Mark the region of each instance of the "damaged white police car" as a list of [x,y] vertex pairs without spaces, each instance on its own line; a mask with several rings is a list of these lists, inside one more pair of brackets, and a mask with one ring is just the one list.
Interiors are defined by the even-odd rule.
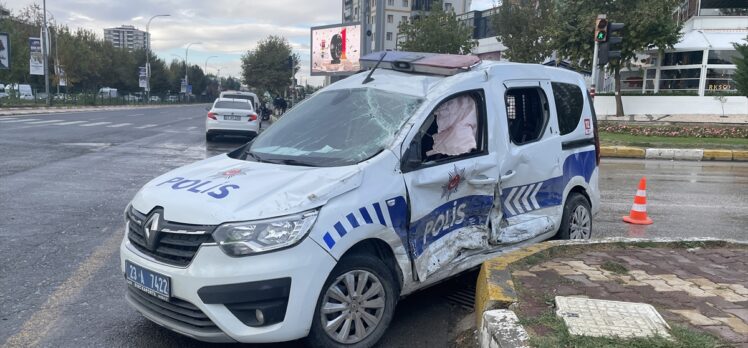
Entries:
[[580,75],[570,71],[536,65],[482,62],[477,57],[398,52],[365,56],[361,64],[373,70],[352,76],[323,89],[300,104],[248,144],[232,152],[178,168],[151,181],[139,191],[125,211],[126,235],[120,247],[122,270],[128,283],[126,297],[129,304],[153,322],[199,340],[215,342],[276,342],[307,337],[309,345],[329,347],[371,347],[385,332],[400,297],[476,266],[498,253],[553,237],[569,239],[588,239],[592,231],[592,218],[599,209],[598,173],[599,149],[594,110]]

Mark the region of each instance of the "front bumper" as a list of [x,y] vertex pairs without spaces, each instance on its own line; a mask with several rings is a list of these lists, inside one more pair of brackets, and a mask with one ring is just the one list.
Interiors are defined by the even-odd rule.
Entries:
[[[326,278],[335,265],[335,260],[311,239],[307,238],[298,245],[289,249],[247,257],[228,257],[216,245],[203,245],[187,267],[182,268],[161,263],[141,253],[125,238],[120,246],[121,270],[124,274],[125,260],[170,277],[172,302],[165,302],[128,287],[126,298],[129,304],[150,320],[174,331],[199,340],[210,342],[234,342],[259,343],[287,341],[305,337],[309,332],[319,294]],[[249,326],[246,313],[242,314],[236,307],[228,308],[221,296],[206,296],[206,290],[227,289],[243,284],[277,280],[290,278],[290,289],[286,295],[288,300],[282,321],[264,326]],[[189,310],[187,318],[172,313],[169,305],[176,305],[175,311]],[[148,300],[161,302],[150,304]],[[265,296],[258,292],[259,297]],[[201,315],[206,317],[204,322]]]

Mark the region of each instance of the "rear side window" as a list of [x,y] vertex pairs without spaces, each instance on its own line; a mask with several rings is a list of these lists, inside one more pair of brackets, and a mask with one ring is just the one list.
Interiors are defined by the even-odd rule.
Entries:
[[542,138],[545,129],[548,121],[547,100],[542,89],[535,87],[529,88],[512,88],[507,91],[505,97],[510,138],[513,143],[518,145],[530,143]]
[[574,131],[577,127],[581,117],[584,103],[582,91],[578,86],[573,84],[552,82],[552,86],[559,125],[560,133],[562,135],[568,134]]
[[236,99],[247,100],[251,102],[249,103],[253,103],[253,99],[252,96],[248,95],[232,95],[229,94],[222,96],[222,98]]
[[215,103],[215,108],[229,109],[233,109],[252,110],[252,105],[246,102],[224,101],[219,101]]

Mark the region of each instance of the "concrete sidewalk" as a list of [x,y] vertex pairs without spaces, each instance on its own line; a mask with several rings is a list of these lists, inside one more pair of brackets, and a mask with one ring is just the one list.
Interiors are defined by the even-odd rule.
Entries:
[[188,106],[197,104],[161,104],[157,105],[121,105],[99,106],[63,106],[41,107],[0,107],[0,117],[5,116],[15,116],[40,114],[63,113],[93,111],[113,111],[120,110],[143,109],[171,107]]
[[[748,243],[710,240],[671,241],[615,240],[579,241],[551,241],[508,253],[484,263],[478,280],[476,296],[476,308],[483,347],[528,346],[528,336],[537,338],[552,335],[552,329],[533,319],[556,312],[552,299],[562,296],[582,297],[592,299],[644,303],[652,305],[672,328],[674,325],[708,334],[732,347],[748,347]],[[625,317],[619,321],[590,323],[594,326],[619,326],[621,333],[630,326]],[[521,319],[533,324],[524,327],[518,324]]]

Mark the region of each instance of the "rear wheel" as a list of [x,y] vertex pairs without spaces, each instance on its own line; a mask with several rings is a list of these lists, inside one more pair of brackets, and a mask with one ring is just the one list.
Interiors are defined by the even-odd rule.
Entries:
[[592,230],[592,216],[589,202],[586,197],[578,193],[571,193],[567,198],[567,202],[564,207],[561,225],[557,234],[560,239],[590,239]]
[[313,347],[373,347],[384,333],[392,318],[399,294],[393,274],[381,260],[371,255],[352,255],[341,259],[326,281],[318,300],[308,342]]

